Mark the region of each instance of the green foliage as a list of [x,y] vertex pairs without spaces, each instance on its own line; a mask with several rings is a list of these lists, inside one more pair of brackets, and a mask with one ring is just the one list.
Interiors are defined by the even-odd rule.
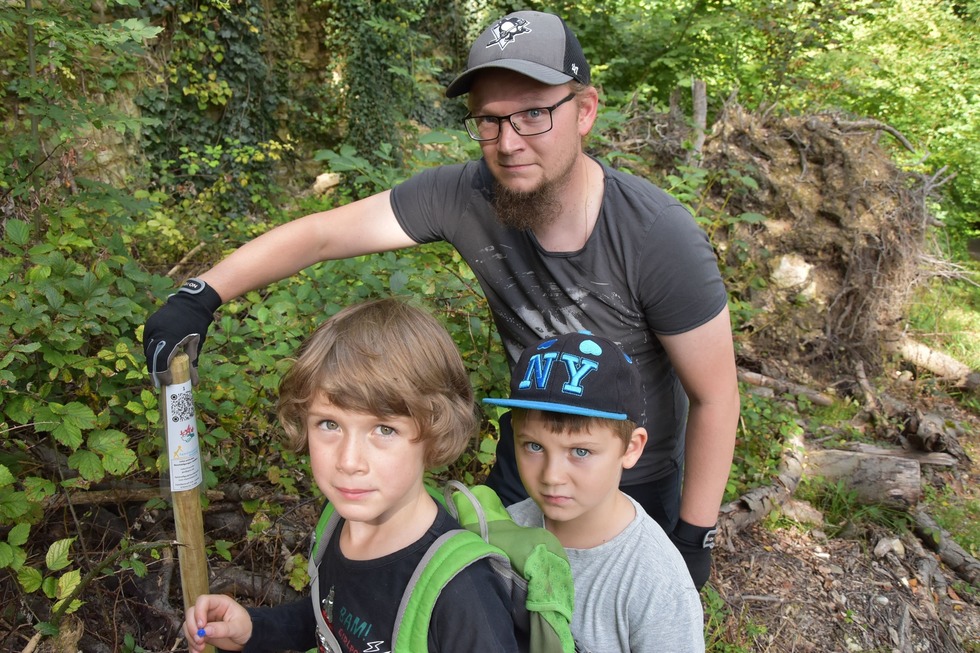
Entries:
[[967,280],[938,282],[920,287],[909,314],[909,325],[922,336],[918,336],[924,343],[941,350],[973,369],[980,369],[980,286]]
[[798,421],[798,410],[784,400],[770,398],[747,392],[743,388],[740,419],[733,465],[726,489],[724,501],[734,500],[751,488],[769,484],[777,471],[788,440],[795,436],[801,436],[803,431]]
[[764,625],[756,624],[744,614],[744,607],[737,615],[721,595],[708,583],[701,592],[705,623],[705,653],[748,653],[753,650],[754,639],[767,633],[767,629]]
[[[137,473],[143,458],[155,455],[155,444],[141,437],[156,426],[155,397],[139,392],[146,380],[135,332],[146,316],[140,302],[166,281],[152,277],[133,261],[129,229],[152,204],[94,178],[102,171],[95,165],[97,150],[110,134],[131,134],[147,122],[128,115],[118,97],[133,90],[131,77],[144,41],[160,31],[135,18],[96,20],[80,2],[0,7],[0,57],[6,80],[2,90],[4,138],[0,139],[0,202],[4,207],[0,251],[0,433],[0,533],[0,568],[37,607],[40,633],[56,633],[61,617],[82,607],[84,590],[93,579],[77,558],[78,536],[49,538],[41,529],[46,507],[61,493]],[[102,562],[87,558],[85,567],[115,566],[115,558]],[[127,570],[139,564],[127,557]]]
[[[50,183],[64,191],[73,188],[72,167],[91,164],[96,153],[85,147],[86,140],[97,141],[110,131],[126,135],[149,123],[126,113],[116,102],[133,88],[130,75],[136,68],[134,54],[138,53],[144,39],[151,38],[160,30],[133,19],[93,23],[81,3],[67,2],[58,4],[34,3],[29,11],[24,5],[5,3],[0,9],[0,65],[4,82],[1,93],[3,138],[0,142],[0,200],[5,207],[5,214],[23,218],[31,212],[30,205]],[[36,237],[44,226],[40,211],[35,211],[32,225]]]
[[737,0],[733,2],[692,2],[685,0],[662,2],[619,0],[594,6],[582,3],[563,3],[558,12],[565,16],[576,32],[591,63],[594,77],[614,101],[636,93],[645,101],[664,108],[675,89],[689,88],[692,78],[706,81],[710,96],[722,101],[736,88],[749,105],[774,104],[802,82],[796,73],[801,61],[840,43],[873,3],[869,0],[858,2],[778,2],[770,0]]
[[226,230],[228,217],[264,215],[275,203],[279,189],[272,176],[282,158],[292,150],[292,140],[279,115],[287,101],[288,76],[272,74],[265,58],[265,9],[259,0],[236,2],[146,2],[140,11],[149,19],[161,21],[166,27],[153,54],[160,58],[155,76],[143,87],[136,101],[144,115],[154,117],[154,126],[144,131],[141,143],[151,164],[151,180],[156,188],[171,200],[172,218],[195,239],[207,241]]
[[903,532],[908,530],[910,518],[907,511],[881,504],[860,503],[855,490],[851,489],[843,479],[833,482],[818,478],[814,479],[804,478],[797,489],[795,496],[800,500],[807,501],[823,513],[827,534],[833,537],[865,524],[873,524],[884,527],[891,532]]
[[363,2],[359,0],[331,0],[325,31],[325,46],[337,57],[336,66],[344,71],[334,86],[334,94],[341,99],[340,112],[347,118],[345,143],[371,157],[378,153],[377,146],[381,143],[395,144],[383,158],[372,158],[375,164],[392,161],[400,163],[403,139],[414,136],[406,119],[433,94],[436,88],[432,78],[440,69],[427,53],[427,36],[418,29],[429,0]]
[[807,412],[807,432],[819,437],[827,448],[843,447],[856,442],[868,442],[876,440],[874,429],[866,429],[864,424],[854,419],[863,409],[854,398],[837,398],[831,406],[812,406]]
[[924,497],[928,512],[942,528],[950,533],[955,541],[974,557],[980,556],[980,497],[974,496],[961,497],[947,486],[937,487],[930,485],[924,485]]
[[636,96],[642,104],[665,109],[673,93],[689,116],[691,79],[706,81],[710,114],[716,114],[734,90],[745,107],[795,111],[839,108],[854,115],[872,117],[899,129],[918,150],[913,154],[896,147],[896,154],[927,175],[944,169],[955,174],[944,193],[947,203],[943,212],[959,238],[980,231],[980,119],[980,67],[980,32],[973,3],[939,3],[928,0],[795,1],[749,0],[717,2],[618,0],[594,6],[576,2],[559,3],[558,8],[575,30],[592,65],[594,81],[602,87],[607,103],[620,106]]
[[[892,0],[876,3],[869,13],[870,20],[849,26],[849,43],[825,51],[811,58],[798,74],[808,82],[798,100],[820,106],[841,107],[857,115],[873,117],[900,130],[919,151],[910,154],[896,146],[896,157],[904,156],[926,173],[942,169],[955,174],[945,194],[951,200],[945,208],[951,226],[960,237],[980,230],[980,176],[976,172],[980,166],[980,68],[975,64],[980,58],[980,33],[975,3],[952,3],[923,0]],[[928,166],[919,165],[928,152]]]

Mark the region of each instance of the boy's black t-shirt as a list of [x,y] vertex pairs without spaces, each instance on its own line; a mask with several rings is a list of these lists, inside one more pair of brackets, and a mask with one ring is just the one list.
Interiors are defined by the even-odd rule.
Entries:
[[[339,542],[340,528],[335,530],[321,565],[319,577],[321,603],[334,634],[344,653],[391,652],[395,618],[405,587],[428,548],[441,534],[460,526],[441,505],[434,523],[420,539],[404,549],[375,560],[348,560],[340,553]],[[486,561],[482,560],[466,568],[449,583],[436,602],[429,629],[429,653],[485,652],[490,653],[516,653],[517,649],[509,598]],[[316,620],[310,597],[306,596],[302,601],[275,607],[249,609],[253,622],[253,635],[244,650],[249,653],[288,650],[306,651],[317,647]]]

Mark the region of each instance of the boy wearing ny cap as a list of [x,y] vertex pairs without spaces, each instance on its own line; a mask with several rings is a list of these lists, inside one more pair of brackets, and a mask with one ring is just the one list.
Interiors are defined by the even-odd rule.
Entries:
[[[248,243],[173,295],[147,322],[143,340],[153,380],[167,383],[169,360],[177,345],[206,332],[220,303],[290,275],[316,263],[443,240],[451,243],[472,268],[486,297],[512,369],[523,349],[545,336],[587,329],[614,339],[637,363],[642,391],[637,422],[651,435],[638,461],[623,474],[622,486],[670,535],[683,554],[698,588],[709,578],[711,536],[731,465],[739,407],[733,344],[725,290],[710,242],[681,204],[645,180],[609,168],[584,152],[582,142],[595,123],[599,99],[581,46],[561,17],[541,12],[518,11],[494,20],[472,45],[467,67],[447,88],[449,98],[468,93],[467,133],[482,145],[481,160],[428,169],[392,189],[329,211],[310,215],[278,227]],[[525,497],[516,469],[508,418],[503,418],[496,463],[487,482],[510,504]]]
[[623,470],[634,466],[647,442],[647,431],[635,424],[640,415],[639,378],[634,363],[611,340],[586,333],[573,333],[547,339],[525,350],[513,372],[509,398],[487,398],[483,402],[511,408],[517,465],[529,498],[508,508],[517,523],[527,526],[543,526],[556,535],[565,548],[572,568],[576,600],[571,629],[581,650],[602,653],[652,651],[688,652],[704,650],[703,617],[699,596],[681,557],[663,530],[636,502],[618,488]]

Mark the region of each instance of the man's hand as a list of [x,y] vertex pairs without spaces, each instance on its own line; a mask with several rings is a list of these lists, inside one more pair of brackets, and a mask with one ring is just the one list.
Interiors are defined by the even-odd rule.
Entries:
[[715,527],[700,527],[689,524],[680,519],[669,537],[684,559],[696,587],[700,591],[709,578],[711,565],[711,552],[714,545]]
[[183,347],[191,361],[191,378],[193,385],[198,382],[197,368],[198,354],[203,348],[208,328],[213,321],[213,315],[223,302],[215,290],[199,279],[189,279],[178,291],[170,296],[164,305],[148,318],[143,333],[144,350],[150,375],[156,387],[172,383],[172,376],[169,369],[170,363],[178,347]]

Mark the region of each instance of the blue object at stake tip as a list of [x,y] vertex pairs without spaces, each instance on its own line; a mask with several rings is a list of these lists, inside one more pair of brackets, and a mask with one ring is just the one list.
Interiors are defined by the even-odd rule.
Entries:
[[203,637],[206,636],[206,630],[203,628],[202,628],[198,630],[197,633],[199,637]]

